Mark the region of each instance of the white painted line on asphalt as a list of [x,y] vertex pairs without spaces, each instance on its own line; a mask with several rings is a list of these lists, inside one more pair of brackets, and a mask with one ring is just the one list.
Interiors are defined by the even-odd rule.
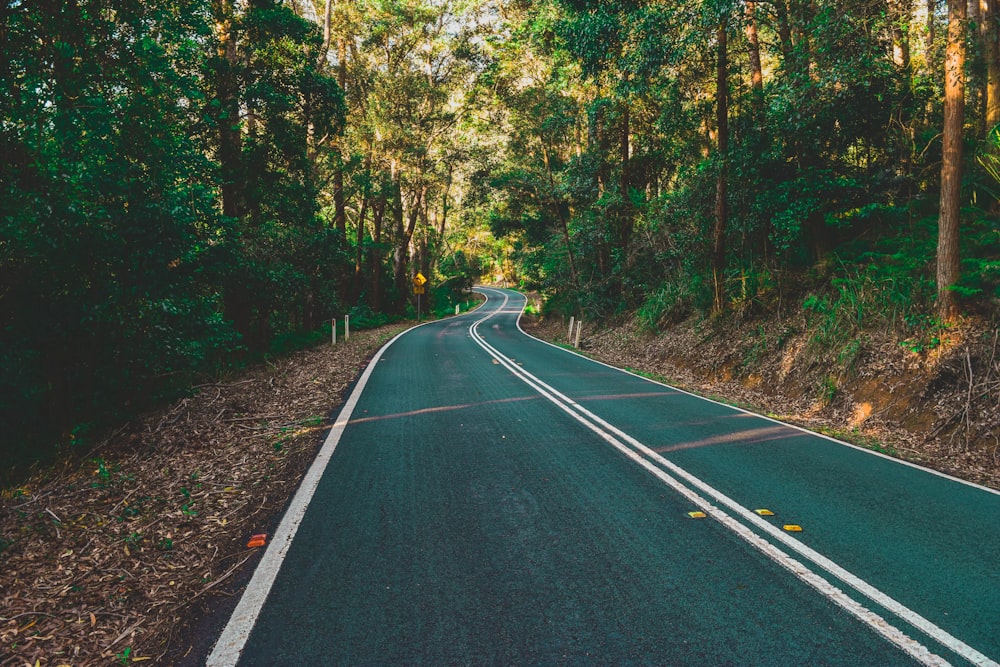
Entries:
[[[477,326],[504,310],[509,300],[507,293],[499,292],[505,298],[500,308],[471,325],[470,332],[475,341],[495,359],[523,381],[578,421],[590,429],[731,529],[733,523],[741,528],[736,533],[773,559],[773,550],[789,561],[775,560],[781,565],[801,578],[905,651],[925,664],[949,664],[875,614],[859,605],[787,554],[764,540],[771,549],[763,549],[753,540],[748,540],[744,532],[759,540],[751,531],[667,474],[664,467],[728,507],[763,531],[785,544],[821,568],[975,665],[983,667],[1000,667],[996,662],[796,539],[782,531],[693,475],[672,463],[644,444],[599,417],[515,364],[477,334]],[[822,587],[798,574],[801,569],[823,582]],[[624,445],[623,440],[635,449]]]
[[206,661],[206,667],[233,667],[237,664],[294,538],[327,465],[337,446],[371,375],[386,350],[400,338],[418,328],[434,323],[430,321],[410,328],[400,333],[380,348],[372,358],[341,410],[320,451],[309,468],[232,615]]
[[604,362],[580,354],[577,350],[564,348],[539,338],[527,332],[521,327],[522,308],[516,322],[516,326],[520,332],[531,339],[560,351],[590,362],[640,379],[646,382],[659,386],[750,416],[771,422],[840,445],[939,477],[995,495],[1000,495],[1000,490],[988,487],[912,462],[844,441],[822,433],[816,432],[795,424],[786,422],[709,398],[697,394]]

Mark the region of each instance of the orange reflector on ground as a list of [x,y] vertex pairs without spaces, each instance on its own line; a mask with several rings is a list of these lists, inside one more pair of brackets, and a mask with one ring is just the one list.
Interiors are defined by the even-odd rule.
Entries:
[[761,508],[763,509],[758,509],[754,510],[755,513],[761,516],[774,516],[774,514],[771,510]]
[[787,524],[783,526],[783,530],[790,532],[800,532],[803,530],[801,526],[792,524]]
[[250,548],[261,547],[265,545],[267,536],[266,534],[256,534],[251,537],[247,545]]
[[688,513],[689,518],[701,519],[706,517],[706,513],[699,511],[693,511]]

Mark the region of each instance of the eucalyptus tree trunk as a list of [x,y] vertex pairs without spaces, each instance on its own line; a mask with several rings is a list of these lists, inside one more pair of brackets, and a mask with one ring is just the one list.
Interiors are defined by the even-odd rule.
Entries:
[[216,29],[215,38],[216,53],[214,77],[215,95],[218,104],[214,113],[217,130],[218,148],[217,152],[220,168],[223,214],[231,218],[240,218],[243,212],[243,199],[241,191],[240,163],[242,150],[241,131],[239,124],[239,97],[237,35],[234,27],[235,9],[231,0],[212,0],[212,11]]
[[949,19],[944,78],[945,87],[943,142],[936,281],[937,287],[937,306],[939,317],[944,321],[953,320],[957,315],[957,305],[952,287],[960,278],[959,247],[959,232],[961,197],[961,178],[964,112],[964,71],[966,55],[965,40],[967,0],[948,0]]
[[556,186],[551,166],[548,150],[543,142],[542,149],[543,161],[548,178],[550,191],[548,198],[560,221],[561,229],[563,238],[566,248],[572,286],[575,290],[579,291],[579,283],[575,259],[568,227],[568,222],[564,211],[560,203],[556,198]]
[[757,25],[756,20],[756,2],[746,2],[746,33],[751,71],[751,83],[755,107],[762,104],[763,87],[763,74]]
[[[409,248],[427,189],[426,184],[415,189],[413,203],[408,215],[406,227],[402,229],[402,219],[399,220],[402,233],[396,240],[396,248],[394,258],[394,279],[397,290],[401,299],[404,299],[408,289],[407,274],[410,256]],[[399,210],[402,214],[401,201]]]
[[[240,124],[240,106],[238,36],[235,26],[237,18],[233,0],[212,0],[211,7],[215,28],[214,43],[216,54],[212,75],[214,85],[215,103],[210,108],[216,128],[217,152],[223,215],[241,226],[246,220],[246,210],[242,163],[242,130]],[[249,344],[251,348],[256,346],[258,332],[252,325],[252,305],[253,297],[244,280],[237,274],[226,281],[223,288],[223,307],[225,316]]]
[[630,150],[631,112],[627,98],[622,104],[622,114],[620,132],[620,152],[621,168],[619,188],[622,201],[619,224],[619,243],[623,257],[623,262],[627,261],[629,246],[633,229],[633,223],[634,213],[630,198],[631,180]]
[[727,202],[728,192],[728,144],[729,138],[728,111],[728,15],[724,14],[720,20],[717,31],[718,60],[717,65],[717,133],[719,165],[715,207],[715,218],[713,234],[712,268],[714,289],[713,302],[713,311],[717,313],[722,311],[724,303],[724,284],[726,260],[726,248],[725,241],[728,212]]
[[382,287],[381,283],[382,269],[382,235],[384,215],[387,204],[387,200],[383,192],[373,204],[373,243],[371,255],[371,293],[369,297],[369,304],[376,313],[380,311],[382,302],[381,293]]
[[926,22],[926,58],[929,64],[933,51],[933,46],[936,39],[936,25],[934,19],[939,0],[927,0],[926,5],[926,11],[927,15]]
[[775,0],[774,5],[775,6],[777,30],[781,49],[784,60],[787,67],[791,67],[793,58],[792,31],[787,0]]
[[[344,170],[343,141],[342,137],[335,142],[335,154],[336,164],[333,179],[334,214],[335,226],[337,230],[341,235],[346,237],[346,210],[344,192]],[[341,91],[346,91],[346,45],[345,41],[342,37],[338,39],[338,61],[337,80]],[[331,0],[327,0],[328,12]]]
[[910,64],[909,22],[912,11],[912,0],[889,0],[889,17],[891,21],[891,28],[893,47],[893,62],[900,69],[908,69]]
[[981,34],[986,71],[985,116],[985,127],[987,134],[1000,123],[1000,32],[998,6],[1000,0],[981,0],[982,10]]

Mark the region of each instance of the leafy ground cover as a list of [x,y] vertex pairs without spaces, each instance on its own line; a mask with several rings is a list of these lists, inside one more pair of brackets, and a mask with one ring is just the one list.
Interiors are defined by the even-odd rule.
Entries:
[[0,662],[1,666],[41,665],[172,664],[188,650],[184,628],[198,612],[198,604],[215,595],[231,595],[224,586],[250,570],[260,550],[246,547],[250,535],[270,531],[316,452],[330,423],[331,413],[374,351],[403,327],[399,325],[353,333],[348,344],[316,346],[197,389],[197,393],[118,429],[83,460],[40,471],[19,486],[3,490],[0,506]]

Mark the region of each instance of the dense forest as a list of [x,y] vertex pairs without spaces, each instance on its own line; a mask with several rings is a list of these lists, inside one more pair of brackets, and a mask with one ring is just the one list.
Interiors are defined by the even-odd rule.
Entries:
[[102,430],[183,391],[197,379],[302,343],[345,314],[362,327],[414,314],[410,280],[418,270],[431,279],[432,304],[443,313],[474,280],[503,280],[544,293],[550,311],[598,319],[632,314],[652,329],[689,316],[772,311],[793,303],[823,316],[934,339],[934,333],[964,314],[994,315],[1000,291],[1000,19],[996,0],[816,0],[633,2],[618,0],[146,0],[7,0],[0,13],[0,363],[1,475],[60,448],[86,448]]

